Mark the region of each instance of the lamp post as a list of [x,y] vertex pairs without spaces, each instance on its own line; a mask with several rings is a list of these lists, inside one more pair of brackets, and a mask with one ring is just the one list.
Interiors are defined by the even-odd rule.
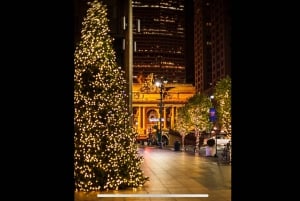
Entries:
[[215,133],[215,138],[216,148],[215,157],[219,157],[217,155],[217,138],[218,132],[217,127],[214,127]]
[[162,115],[163,101],[162,103],[163,99],[163,94],[164,84],[168,83],[167,82],[165,79],[164,82],[162,78],[160,78],[160,79],[155,82],[157,83],[155,83],[158,88],[159,86],[160,92],[159,90],[160,97],[159,102],[160,100],[159,105],[159,135],[160,137],[159,142],[160,140],[159,144],[160,149],[161,148],[163,147],[162,142]]
[[215,124],[216,120],[216,111],[213,100],[214,98],[214,96],[212,95],[210,96],[210,100],[211,102],[213,107],[211,108],[210,109],[210,122],[213,122],[214,126],[215,125],[213,129],[214,129],[215,133],[215,142],[216,150],[215,157],[217,157],[217,140],[218,132],[217,128]]

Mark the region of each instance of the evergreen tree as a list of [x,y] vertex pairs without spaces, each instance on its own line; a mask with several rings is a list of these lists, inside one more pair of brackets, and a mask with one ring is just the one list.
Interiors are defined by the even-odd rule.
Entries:
[[126,88],[127,84],[125,78],[125,73],[117,66],[115,52],[112,47],[112,39],[109,34],[107,11],[106,5],[96,0],[91,1],[93,2],[88,2],[89,6],[87,13],[82,24],[81,39],[76,47],[74,55],[75,72],[74,77],[74,128],[75,132],[74,141],[74,169],[75,191],[98,191],[111,189],[116,190],[129,187],[135,188],[144,184],[148,179],[144,174],[140,166],[143,161],[143,157],[139,155],[136,143],[136,136],[133,131],[132,127],[129,123],[130,115],[128,110]]

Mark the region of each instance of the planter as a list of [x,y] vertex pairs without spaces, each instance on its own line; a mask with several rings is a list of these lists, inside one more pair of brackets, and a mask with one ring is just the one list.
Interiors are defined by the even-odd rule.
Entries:
[[206,156],[214,156],[216,152],[216,147],[214,146],[206,146]]

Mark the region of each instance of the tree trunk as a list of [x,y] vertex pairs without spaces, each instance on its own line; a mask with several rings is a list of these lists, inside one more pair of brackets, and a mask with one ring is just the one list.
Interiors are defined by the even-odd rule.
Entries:
[[184,141],[185,137],[185,133],[183,136],[182,134],[182,150],[185,150]]
[[195,130],[196,141],[195,154],[199,154],[199,132],[197,128]]

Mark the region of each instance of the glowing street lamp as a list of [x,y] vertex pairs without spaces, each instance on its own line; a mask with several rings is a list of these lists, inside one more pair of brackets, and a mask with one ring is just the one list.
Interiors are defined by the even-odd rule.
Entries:
[[163,91],[165,86],[163,85],[167,84],[167,80],[163,80],[161,77],[160,79],[158,79],[155,83],[156,86],[160,88],[160,97],[159,101],[160,99],[159,108],[159,135],[160,137],[159,142],[160,140],[159,144],[159,147],[162,148],[162,115],[163,101],[162,103],[163,99]]

